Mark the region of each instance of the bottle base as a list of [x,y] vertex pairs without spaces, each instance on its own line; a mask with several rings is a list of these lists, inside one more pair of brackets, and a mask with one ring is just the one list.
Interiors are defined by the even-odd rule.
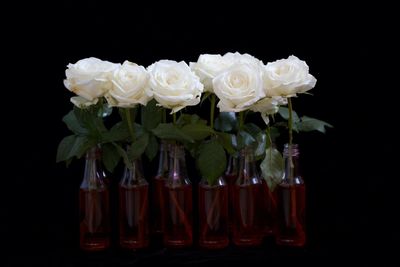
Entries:
[[103,251],[109,248],[109,243],[108,241],[104,241],[102,242],[89,242],[81,243],[80,245],[80,249],[86,251],[93,251],[91,252],[98,251]]
[[149,243],[149,241],[147,240],[143,241],[139,241],[130,239],[125,239],[127,240],[121,240],[120,243],[120,247],[123,249],[139,249],[148,247]]
[[234,237],[233,242],[236,246],[245,247],[257,246],[261,245],[262,241],[262,238],[256,238],[258,239],[253,238],[249,239],[242,238],[236,239]]
[[191,241],[173,240],[166,240],[168,241],[164,241],[164,245],[169,248],[184,248],[192,246],[193,242]]
[[229,244],[229,239],[227,238],[225,239],[216,241],[212,240],[201,240],[199,241],[199,245],[201,248],[208,249],[221,249],[227,247]]
[[305,245],[305,240],[286,239],[276,239],[276,244],[282,246],[300,247],[304,247]]

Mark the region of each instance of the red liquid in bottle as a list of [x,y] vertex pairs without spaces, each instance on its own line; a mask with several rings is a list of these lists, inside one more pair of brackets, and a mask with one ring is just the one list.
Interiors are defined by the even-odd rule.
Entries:
[[210,186],[206,184],[199,184],[199,204],[200,236],[199,244],[202,247],[210,249],[217,249],[226,247],[229,243],[228,232],[228,185],[222,185]]
[[103,250],[109,247],[110,243],[109,234],[109,193],[107,189],[97,190],[90,190],[80,189],[79,197],[80,201],[80,245],[81,249],[89,251],[96,251]]
[[177,248],[190,246],[193,242],[192,229],[192,185],[187,184],[172,186],[165,184],[164,190],[165,196],[165,217],[164,240],[165,245],[169,247],[173,247]]
[[137,185],[129,187],[120,186],[119,189],[120,198],[119,213],[120,237],[120,247],[128,249],[135,249],[147,247],[149,243],[148,233],[149,235],[148,218],[148,184],[143,185]]
[[160,176],[156,176],[153,181],[153,203],[152,212],[153,216],[152,221],[153,219],[152,231],[159,234],[163,233],[163,210],[164,192],[163,192],[166,179],[164,177]]
[[264,211],[263,216],[264,224],[264,229],[263,231],[265,236],[270,236],[274,234],[274,230],[276,221],[276,204],[277,206],[276,199],[276,191],[275,189],[272,193],[270,190],[265,180],[263,179],[264,200]]
[[235,245],[242,246],[255,246],[261,244],[263,237],[264,222],[263,218],[264,194],[262,185],[260,180],[260,182],[256,184],[234,185],[234,208],[233,241]]
[[226,174],[224,177],[225,180],[228,186],[228,213],[229,217],[228,226],[228,230],[231,234],[232,233],[233,223],[234,210],[233,199],[233,191],[235,182],[237,178],[237,174]]
[[277,186],[277,207],[278,213],[276,229],[277,229],[276,237],[276,241],[278,245],[301,246],[305,245],[306,238],[304,226],[305,226],[305,184],[291,184],[291,185],[283,183]]

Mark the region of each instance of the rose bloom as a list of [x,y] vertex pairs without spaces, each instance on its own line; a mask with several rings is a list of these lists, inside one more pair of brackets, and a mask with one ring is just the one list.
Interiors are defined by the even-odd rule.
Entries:
[[305,61],[303,61],[294,56],[290,56],[286,59],[282,59],[267,64],[265,68],[265,85],[266,95],[271,97],[274,96],[290,97],[294,96],[298,93],[303,93],[313,88],[316,84],[316,80],[309,72],[309,68]]
[[148,67],[148,71],[150,75],[150,82],[151,94],[162,107],[172,109],[171,114],[176,112],[187,106],[191,106],[196,105],[200,102],[200,98],[203,91],[203,85],[200,81],[198,76],[193,73],[188,65],[184,61],[179,62],[168,60],[161,60]]
[[232,66],[213,79],[213,83],[214,91],[220,100],[217,106],[218,106],[221,112],[239,112],[248,109],[253,104],[265,96],[263,85],[262,75],[260,75],[259,68],[253,64],[239,63]]
[[[66,88],[89,102],[96,102],[97,98],[101,97],[111,88],[111,84],[110,77],[115,69],[121,65],[119,64],[115,64],[107,61],[103,61],[96,58],[93,57],[80,60],[74,64],[68,64],[66,72],[66,79],[64,80],[64,84]],[[83,101],[82,99],[79,101]]]
[[125,107],[133,107],[138,104],[146,105],[151,98],[150,96],[149,79],[150,76],[144,67],[128,61],[125,61],[122,65],[114,71],[112,77],[111,76],[112,85],[110,89],[105,96],[110,106]]
[[213,78],[214,78],[220,73],[231,66],[234,63],[218,54],[212,55],[214,54],[201,54],[196,62],[191,62],[190,65],[191,68],[199,77],[204,86],[204,90],[212,93],[214,92],[212,82]]

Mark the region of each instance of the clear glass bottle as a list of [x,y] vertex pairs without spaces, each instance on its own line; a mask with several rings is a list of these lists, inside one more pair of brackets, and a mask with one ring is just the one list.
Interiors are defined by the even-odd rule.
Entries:
[[[277,213],[278,211],[276,230],[276,241],[278,245],[300,246],[304,246],[306,241],[305,226],[305,185],[302,177],[299,172],[299,150],[298,145],[293,144],[290,150],[287,143],[284,148],[285,170],[284,176],[281,183],[276,187],[277,195]],[[292,157],[292,162],[290,162],[290,153]]]
[[240,246],[255,246],[261,244],[263,237],[263,229],[264,195],[262,181],[257,171],[254,156],[254,151],[251,147],[247,147],[241,150],[238,177],[235,183],[233,191],[234,209],[233,232],[233,244]]
[[226,171],[224,175],[225,180],[228,185],[228,210],[229,220],[228,227],[229,233],[232,233],[233,221],[234,210],[233,199],[233,188],[238,176],[238,158],[237,158],[232,155],[229,156],[229,157]]
[[228,228],[228,186],[223,177],[219,177],[214,184],[210,185],[204,177],[199,184],[199,245],[204,248],[211,249],[218,249],[226,247],[229,243]]
[[140,160],[135,160],[130,168],[126,167],[122,178],[119,184],[119,237],[120,247],[126,249],[138,249],[147,247],[149,243],[149,233],[148,210],[148,184],[144,177]]
[[96,147],[92,147],[86,154],[86,159],[84,177],[80,187],[79,199],[80,207],[80,248],[89,251],[100,251],[108,248],[110,244],[110,224],[109,201],[109,191],[105,175],[100,162],[101,154],[100,148]]
[[193,244],[192,221],[192,186],[190,181],[187,176],[184,147],[180,145],[175,144],[170,146],[170,156],[169,175],[164,188],[165,199],[164,204],[165,217],[164,220],[164,244],[168,247],[177,248],[190,246]]
[[164,208],[163,204],[164,200],[164,185],[168,177],[169,173],[169,165],[168,158],[169,160],[168,151],[168,144],[166,141],[162,140],[160,144],[159,153],[158,168],[157,173],[153,179],[152,194],[152,232],[156,234],[160,234],[164,231],[162,230],[163,224],[163,218]]

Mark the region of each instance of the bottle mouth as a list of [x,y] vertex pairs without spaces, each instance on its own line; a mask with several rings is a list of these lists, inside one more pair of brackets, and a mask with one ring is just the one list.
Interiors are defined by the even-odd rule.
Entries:
[[86,156],[87,159],[99,159],[101,156],[101,148],[99,146],[95,146],[91,148],[87,151]]
[[[294,156],[298,156],[299,154],[299,148],[298,144],[292,144],[291,147],[291,155]],[[284,148],[283,155],[285,156],[289,156],[289,145],[287,142],[284,146]]]
[[170,157],[185,157],[184,146],[179,144],[175,144],[168,147],[168,149]]

